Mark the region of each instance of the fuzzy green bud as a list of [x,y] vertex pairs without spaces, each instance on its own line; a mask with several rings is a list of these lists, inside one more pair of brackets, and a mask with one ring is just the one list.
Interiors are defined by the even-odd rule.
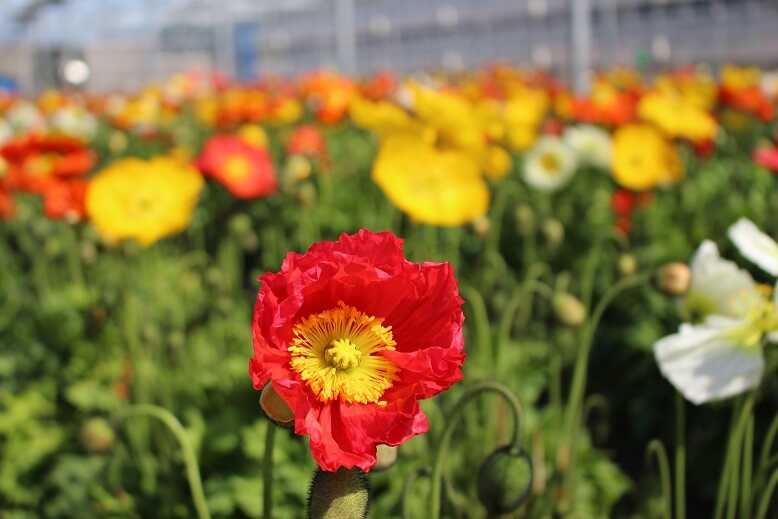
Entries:
[[666,264],[659,269],[657,280],[657,284],[660,290],[669,295],[674,296],[681,296],[687,293],[691,284],[691,272],[689,268],[686,264],[678,262],[675,262]]
[[536,224],[535,214],[533,210],[529,205],[521,204],[515,209],[514,216],[517,229],[522,236],[530,236],[535,232]]
[[544,222],[541,230],[548,245],[553,249],[557,248],[563,241],[565,233],[563,225],[559,220],[553,219],[549,219]]
[[83,424],[80,430],[80,439],[83,446],[88,452],[100,454],[109,451],[113,445],[115,437],[115,433],[107,421],[103,418],[96,417],[88,420]]
[[581,301],[571,294],[566,292],[562,292],[554,295],[552,303],[553,309],[558,320],[562,323],[568,326],[575,327],[579,326],[585,321],[587,313],[585,308]]
[[630,254],[622,254],[618,260],[618,267],[619,271],[622,276],[627,277],[633,275],[637,272],[638,268],[638,264],[637,260],[634,255]]
[[532,464],[528,455],[522,451],[512,446],[504,446],[496,450],[486,458],[479,469],[478,478],[478,498],[488,511],[490,516],[496,516],[513,512],[521,506],[528,496],[532,486],[533,474]]
[[368,502],[368,492],[366,476],[359,469],[340,469],[335,472],[328,472],[318,469],[311,484],[308,505],[309,519],[363,519],[367,518]]

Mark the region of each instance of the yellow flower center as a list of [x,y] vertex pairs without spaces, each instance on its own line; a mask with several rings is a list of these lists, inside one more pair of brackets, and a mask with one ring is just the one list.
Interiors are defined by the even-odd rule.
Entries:
[[540,162],[542,166],[548,174],[552,175],[556,175],[560,170],[561,162],[558,156],[553,153],[548,152],[542,154],[540,158]]
[[251,164],[247,158],[239,154],[232,154],[227,160],[225,164],[225,173],[226,179],[230,182],[240,182],[244,180],[249,176],[251,169]]
[[374,403],[385,405],[380,399],[396,378],[397,369],[389,360],[378,354],[382,351],[394,350],[396,345],[390,327],[383,326],[383,320],[363,313],[341,302],[336,308],[317,313],[303,319],[294,326],[292,344],[287,348],[291,354],[291,366],[319,399],[324,402],[338,399],[347,403]]

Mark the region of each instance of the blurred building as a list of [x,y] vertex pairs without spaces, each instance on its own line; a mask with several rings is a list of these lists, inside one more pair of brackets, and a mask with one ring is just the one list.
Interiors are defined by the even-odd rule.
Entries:
[[[128,89],[189,69],[220,70],[245,80],[266,73],[292,74],[321,67],[333,67],[362,74],[388,68],[400,72],[432,68],[463,69],[499,59],[520,64],[551,68],[566,78],[571,68],[572,3],[581,0],[38,0],[5,0],[0,7],[0,75],[11,76],[25,89],[37,90],[50,85],[63,65],[56,60],[78,51],[89,68],[89,87],[98,90]],[[767,66],[778,66],[778,0],[588,0],[591,6],[589,21],[593,37],[591,63],[595,68],[619,64],[652,63],[663,66],[693,63],[747,62]]]

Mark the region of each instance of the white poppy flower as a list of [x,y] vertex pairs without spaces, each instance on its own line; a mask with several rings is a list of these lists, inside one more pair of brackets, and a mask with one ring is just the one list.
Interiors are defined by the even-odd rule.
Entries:
[[691,282],[688,294],[680,301],[682,313],[687,320],[693,322],[701,322],[710,315],[716,314],[734,318],[741,318],[747,315],[755,306],[763,304],[764,300],[750,274],[746,271],[738,268],[735,263],[721,258],[716,244],[706,239],[694,254],[691,264]]
[[758,330],[751,330],[749,322],[720,316],[711,316],[701,326],[683,325],[678,333],[663,338],[654,345],[654,352],[660,371],[685,398],[695,404],[699,404],[736,395],[755,387],[760,383],[764,369],[764,362],[760,345],[750,343],[755,336],[752,332],[759,334]]
[[768,273],[774,276],[778,276],[778,245],[774,240],[758,229],[754,223],[746,218],[741,218],[733,225],[728,229],[728,235],[737,247],[741,254]]
[[591,125],[580,125],[567,128],[564,134],[564,141],[575,153],[579,162],[601,168],[605,170],[609,170],[611,165],[612,149],[612,141],[609,133],[602,129]]
[[524,162],[523,175],[524,180],[531,186],[544,191],[554,191],[564,186],[570,181],[576,170],[576,161],[574,151],[559,138],[547,136],[540,139],[526,157]]

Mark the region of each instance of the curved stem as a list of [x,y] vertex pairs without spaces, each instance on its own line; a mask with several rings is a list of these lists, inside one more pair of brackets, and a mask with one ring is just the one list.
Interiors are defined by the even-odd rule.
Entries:
[[120,413],[119,418],[143,415],[153,417],[161,421],[173,434],[181,448],[186,470],[186,474],[198,519],[210,519],[210,514],[204,494],[198,462],[186,432],[179,420],[167,410],[159,406],[147,404],[139,404],[130,406]]
[[641,275],[625,278],[613,285],[603,296],[595,308],[583,336],[582,343],[578,350],[575,364],[572,384],[565,417],[566,440],[562,447],[567,449],[569,455],[565,478],[566,497],[570,498],[573,494],[575,458],[575,449],[581,413],[581,404],[586,384],[588,365],[588,359],[595,332],[605,311],[613,300],[625,290],[638,286],[651,279],[653,272],[648,272]]
[[465,299],[470,305],[473,312],[473,320],[475,324],[476,338],[476,350],[481,355],[489,355],[489,349],[490,329],[488,316],[485,303],[480,293],[474,288],[464,284],[461,288],[462,293]]
[[430,519],[439,519],[441,506],[442,476],[448,450],[452,435],[459,418],[467,404],[476,397],[485,392],[493,392],[501,396],[510,406],[513,419],[513,427],[510,444],[515,447],[519,447],[520,437],[520,423],[521,407],[516,397],[507,387],[495,382],[482,382],[469,388],[454,406],[448,422],[441,436],[433,465],[431,487]]
[[675,519],[685,519],[686,504],[685,495],[686,454],[685,429],[685,402],[682,395],[676,391],[675,400],[675,442],[676,440],[675,450]]
[[655,439],[648,443],[646,451],[647,462],[649,461],[652,454],[655,456],[659,470],[663,505],[663,517],[666,519],[671,519],[672,514],[670,480],[670,472],[668,458],[666,450],[664,446],[660,440]]
[[263,462],[263,519],[272,519],[272,481],[273,463],[272,458],[274,446],[274,438],[277,427],[272,421],[268,420],[268,426],[266,434],[265,447]]
[[767,469],[770,457],[770,452],[778,431],[778,416],[776,416],[771,423],[761,449],[759,459],[759,471]]
[[764,519],[766,518],[772,495],[778,483],[778,469],[773,471],[773,472],[763,495],[760,501],[756,516],[756,519]]
[[414,483],[419,476],[429,476],[429,471],[425,468],[421,468],[414,471],[406,477],[403,486],[401,501],[402,515],[403,519],[412,519],[413,516],[410,509],[410,502],[409,498]]

